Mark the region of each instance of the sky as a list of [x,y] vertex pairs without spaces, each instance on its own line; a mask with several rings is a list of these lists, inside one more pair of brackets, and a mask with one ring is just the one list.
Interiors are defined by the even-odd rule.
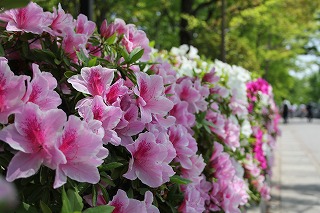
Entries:
[[[320,57],[318,57],[314,55],[299,55],[296,62],[297,66],[301,67],[301,70],[296,71],[294,70],[289,71],[290,75],[294,76],[301,79],[304,77],[311,75],[313,73],[318,72],[320,68],[319,65]],[[305,68],[304,70],[302,69]]]

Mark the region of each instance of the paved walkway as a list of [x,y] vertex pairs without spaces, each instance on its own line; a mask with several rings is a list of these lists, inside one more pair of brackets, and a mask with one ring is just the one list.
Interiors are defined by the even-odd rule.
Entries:
[[315,120],[311,123],[307,123],[305,119],[296,119],[289,120],[289,124],[281,125],[282,135],[279,139],[277,145],[275,166],[273,170],[274,172],[272,194],[273,199],[269,203],[269,213],[320,213],[320,120]]

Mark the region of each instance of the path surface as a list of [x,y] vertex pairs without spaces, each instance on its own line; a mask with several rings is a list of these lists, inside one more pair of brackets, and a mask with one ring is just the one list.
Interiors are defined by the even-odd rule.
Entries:
[[305,119],[300,119],[299,118],[289,120],[289,124],[281,125],[282,135],[278,140],[277,144],[276,159],[275,166],[273,170],[274,174],[273,180],[272,199],[269,203],[269,208],[268,213],[320,213],[320,120],[315,120],[311,123],[307,123]]

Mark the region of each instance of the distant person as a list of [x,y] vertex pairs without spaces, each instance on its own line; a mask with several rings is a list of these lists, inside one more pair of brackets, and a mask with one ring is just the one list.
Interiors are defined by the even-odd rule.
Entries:
[[290,102],[288,100],[284,100],[282,104],[282,116],[284,120],[285,125],[287,122],[288,124],[288,118],[289,110]]
[[309,105],[308,103],[306,107],[307,113],[308,122],[311,122],[313,117],[312,108],[312,106],[309,102]]

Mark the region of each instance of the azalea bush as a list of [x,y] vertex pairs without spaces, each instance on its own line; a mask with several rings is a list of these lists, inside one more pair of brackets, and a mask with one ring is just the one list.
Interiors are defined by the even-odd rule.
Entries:
[[31,2],[25,8],[7,10],[0,14],[1,26],[0,57],[0,171],[5,180],[0,178],[0,208],[20,212],[202,212],[237,212],[250,203],[269,198],[269,186],[267,180],[271,174],[272,158],[276,137],[279,133],[277,125],[279,118],[273,99],[271,86],[262,79],[254,79],[250,72],[240,67],[228,65],[219,61],[211,62],[200,57],[195,47],[183,45],[168,52],[152,49],[145,33],[120,19],[110,22],[104,21],[100,27],[81,14],[75,19],[63,10],[60,5],[51,12],[44,12],[40,6]]

